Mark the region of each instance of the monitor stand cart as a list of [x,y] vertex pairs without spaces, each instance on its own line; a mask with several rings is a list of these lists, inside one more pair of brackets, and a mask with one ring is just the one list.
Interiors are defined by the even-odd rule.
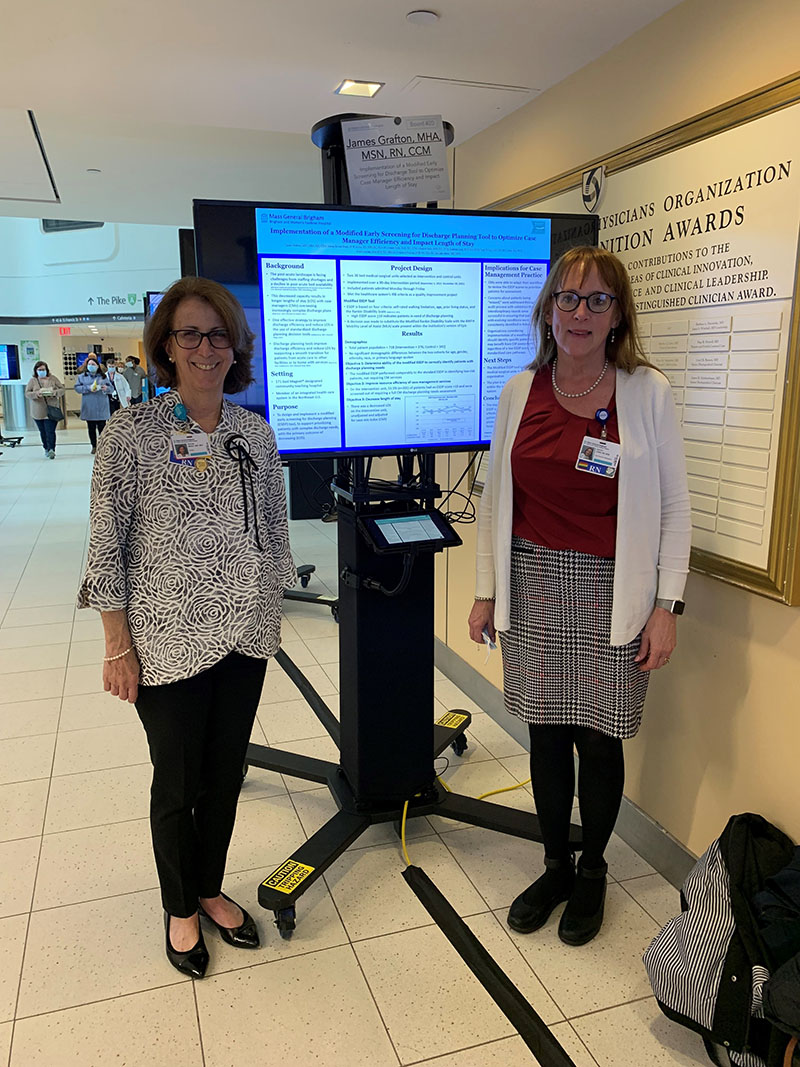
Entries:
[[[409,819],[433,814],[541,842],[540,822],[534,814],[446,791],[438,784],[433,761],[450,745],[458,755],[467,747],[464,732],[472,722],[469,711],[451,710],[434,724],[434,551],[421,547],[403,553],[379,551],[364,533],[371,519],[389,516],[425,516],[441,493],[434,480],[434,455],[403,456],[401,482],[396,486],[370,486],[365,459],[340,460],[334,484],[338,510],[340,594],[340,718],[339,722],[288,656],[279,651],[276,659],[300,690],[340,750],[340,762],[334,763],[252,743],[248,749],[247,764],[328,785],[339,811],[259,885],[259,905],[273,911],[280,934],[287,939],[295,928],[295,902],[372,823],[393,822],[398,831],[406,800]],[[581,848],[580,828],[571,826],[571,847]],[[418,476],[413,475],[414,458],[419,466]]]
[[[351,204],[345,157],[342,121],[375,117],[365,114],[347,113],[329,117],[319,121],[312,127],[311,138],[314,145],[320,149],[324,203],[346,205]],[[308,593],[307,588],[311,575],[315,569],[314,564],[306,564],[297,569],[302,589],[286,591],[284,600],[314,603],[329,607],[335,622],[339,617],[339,599],[325,594]],[[450,145],[454,139],[454,129],[451,123],[443,122],[446,145]],[[437,207],[434,202],[428,207]]]

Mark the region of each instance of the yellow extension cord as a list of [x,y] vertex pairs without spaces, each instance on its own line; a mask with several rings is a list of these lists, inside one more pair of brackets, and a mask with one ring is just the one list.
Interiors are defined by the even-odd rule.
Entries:
[[[404,805],[401,823],[401,842],[403,855],[406,862],[407,866],[411,866],[411,861],[407,850],[406,841],[406,830],[407,816],[409,801],[407,800]],[[530,783],[530,778],[521,783],[489,791],[479,795],[476,799],[482,800],[490,796],[518,789]],[[436,781],[448,792],[453,792],[443,779],[437,776]]]

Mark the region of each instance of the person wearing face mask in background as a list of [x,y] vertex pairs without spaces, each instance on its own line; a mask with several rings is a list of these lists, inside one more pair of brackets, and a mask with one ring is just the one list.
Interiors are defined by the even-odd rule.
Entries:
[[142,403],[142,382],[147,376],[146,372],[139,366],[139,361],[137,357],[129,356],[126,360],[123,374],[130,388],[130,392],[131,396],[130,400],[131,404],[138,404]]
[[31,405],[31,414],[38,427],[45,455],[48,459],[55,459],[57,422],[49,417],[48,406],[60,407],[58,402],[65,392],[65,386],[50,372],[47,364],[43,360],[35,363],[33,376],[26,387],[25,394]]
[[112,415],[121,408],[127,408],[131,402],[131,392],[130,387],[122,372],[121,368],[117,367],[116,358],[112,355],[108,355],[105,361],[106,371],[114,391],[109,395],[110,413]]
[[80,419],[86,422],[91,446],[91,455],[96,454],[97,440],[110,416],[110,396],[113,391],[113,387],[96,356],[91,356],[86,360],[85,369],[75,382],[75,389],[82,397],[81,404]]

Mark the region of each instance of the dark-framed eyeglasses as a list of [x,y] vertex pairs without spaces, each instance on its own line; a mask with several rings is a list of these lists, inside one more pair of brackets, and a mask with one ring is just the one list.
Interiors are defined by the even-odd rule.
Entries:
[[565,312],[572,312],[577,310],[581,302],[585,300],[588,310],[596,314],[600,314],[609,310],[616,297],[606,292],[597,291],[584,296],[572,290],[563,290],[554,293],[553,297],[558,308]]
[[190,329],[170,330],[170,336],[174,337],[179,347],[188,350],[197,349],[205,337],[209,342],[215,349],[224,349],[232,347],[232,340],[228,331],[224,329],[217,329],[206,332]]

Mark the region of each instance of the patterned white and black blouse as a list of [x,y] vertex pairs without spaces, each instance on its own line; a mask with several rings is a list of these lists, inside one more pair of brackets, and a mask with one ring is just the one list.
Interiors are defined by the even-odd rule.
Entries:
[[224,400],[219,425],[208,437],[210,457],[200,468],[170,461],[171,440],[174,433],[203,432],[190,418],[182,422],[175,413],[181,397],[175,390],[145,404],[122,409],[113,416],[100,438],[91,487],[91,516],[88,560],[77,603],[101,611],[125,610],[141,666],[142,685],[165,684],[191,677],[217,663],[233,650],[259,659],[273,655],[279,646],[282,593],[297,580],[290,550],[283,473],[273,431],[262,417]]

